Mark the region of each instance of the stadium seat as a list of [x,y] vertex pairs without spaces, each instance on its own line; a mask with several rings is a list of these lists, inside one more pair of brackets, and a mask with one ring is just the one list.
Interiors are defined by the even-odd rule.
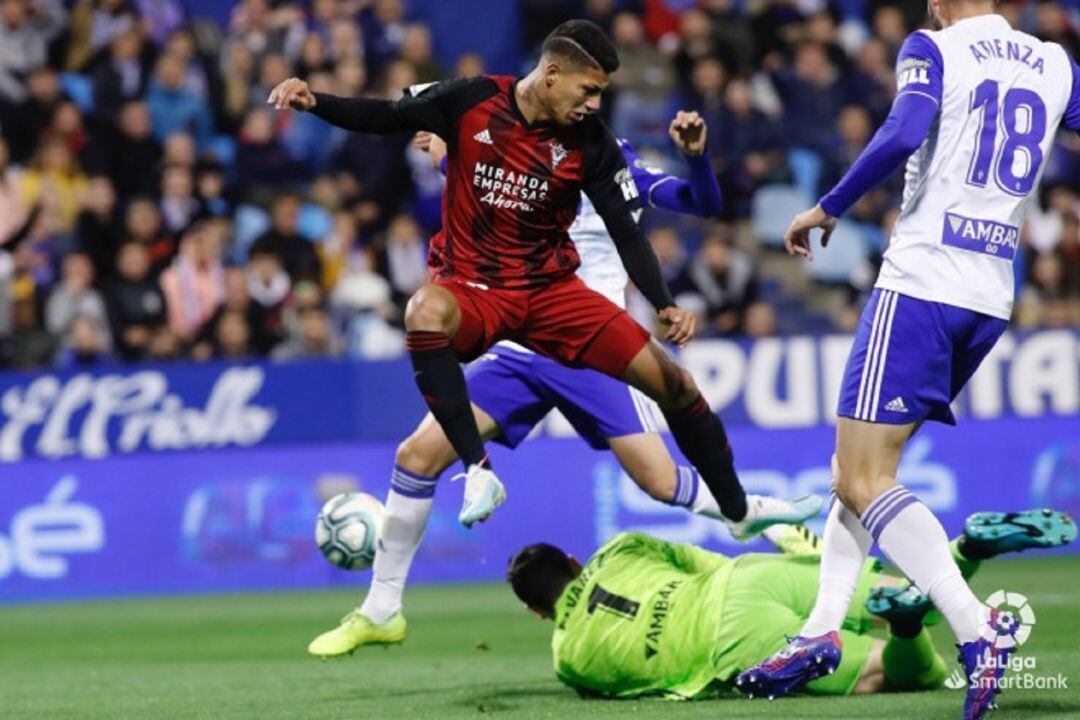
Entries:
[[211,139],[208,148],[209,153],[215,156],[220,163],[228,169],[229,180],[234,179],[235,172],[234,172],[236,153],[236,143],[235,139],[227,135],[214,135]]
[[808,196],[793,185],[767,185],[759,189],[753,199],[752,218],[753,229],[755,234],[763,244],[773,247],[783,247],[783,237],[791,220],[794,216],[810,207],[814,203]]
[[89,114],[94,111],[94,94],[92,82],[88,76],[75,73],[62,73],[59,77],[62,90],[79,108],[82,113]]
[[253,205],[243,204],[237,208],[234,217],[234,238],[231,251],[233,261],[241,264],[246,263],[250,247],[259,236],[271,228],[270,216],[263,210]]
[[312,242],[320,242],[331,232],[333,220],[331,213],[323,207],[314,203],[305,203],[300,210],[297,229],[300,234]]
[[813,247],[814,259],[805,266],[812,278],[818,282],[836,284],[847,283],[856,269],[867,261],[868,250],[864,236],[856,223],[841,219],[833,233],[827,248],[822,249],[818,243],[818,234],[814,233]]
[[822,160],[818,154],[808,149],[795,148],[788,153],[788,164],[794,176],[794,183],[801,191],[809,196],[816,197],[818,193],[822,170]]

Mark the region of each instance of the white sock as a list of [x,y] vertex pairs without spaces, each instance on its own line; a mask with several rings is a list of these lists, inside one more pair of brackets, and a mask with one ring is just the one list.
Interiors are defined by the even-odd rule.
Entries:
[[859,521],[858,516],[836,498],[835,493],[831,491],[829,501],[830,507],[823,533],[822,554],[819,577],[819,588],[814,607],[800,634],[804,637],[817,637],[841,629],[865,561],[872,544],[872,538]]
[[674,497],[670,500],[669,504],[688,508],[690,512],[716,518],[722,517],[719,506],[698,472],[690,466],[676,466],[676,485]]
[[383,623],[401,609],[403,593],[410,565],[422,539],[433,506],[436,478],[428,478],[411,473],[395,465],[387,498],[382,531],[375,555],[371,585],[360,609],[363,614],[375,623]]
[[861,519],[884,553],[919,589],[930,598],[946,619],[960,643],[966,643],[978,639],[983,621],[983,606],[969,588],[952,556],[945,531],[933,513],[902,485],[897,485],[874,500],[866,509]]

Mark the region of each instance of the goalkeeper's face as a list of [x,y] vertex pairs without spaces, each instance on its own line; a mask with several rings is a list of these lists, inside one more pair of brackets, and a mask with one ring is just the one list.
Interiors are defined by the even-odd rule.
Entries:
[[581,67],[565,62],[550,61],[544,69],[544,82],[541,87],[548,116],[558,125],[572,125],[599,111],[601,103],[601,94],[608,84],[610,78],[602,68],[589,66]]

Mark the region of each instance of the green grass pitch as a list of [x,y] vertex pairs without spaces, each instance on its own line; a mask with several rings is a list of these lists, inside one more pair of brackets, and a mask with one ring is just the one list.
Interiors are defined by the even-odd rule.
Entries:
[[[294,719],[479,718],[665,718],[785,718],[936,720],[959,717],[963,694],[957,690],[847,698],[787,698],[771,703],[732,697],[692,703],[581,700],[553,678],[549,653],[549,625],[525,614],[504,585],[420,587],[407,593],[410,638],[398,649],[366,648],[341,661],[321,661],[305,656],[306,643],[348,610],[359,593],[327,592],[207,596],[0,607],[0,717],[21,719],[122,718]],[[993,720],[1020,718],[1080,718],[1080,662],[1080,556],[988,561],[974,583],[983,597],[999,587],[1025,592],[1037,614],[1037,624],[1023,654],[1036,658],[1039,675],[1063,674],[1070,681],[1068,690],[1013,690],[1005,694]],[[947,634],[939,630],[937,637],[941,651],[949,649]],[[366,575],[358,575],[358,588],[366,585]]]

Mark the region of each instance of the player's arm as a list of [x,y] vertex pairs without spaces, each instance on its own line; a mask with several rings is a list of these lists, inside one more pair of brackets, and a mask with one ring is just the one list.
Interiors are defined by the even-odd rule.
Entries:
[[870,143],[835,187],[823,197],[817,206],[797,216],[787,231],[785,243],[789,253],[812,257],[809,242],[809,231],[814,228],[823,228],[822,247],[826,246],[837,218],[853,206],[858,199],[893,175],[920,146],[929,132],[938,113],[942,95],[943,61],[939,50],[932,40],[923,32],[915,32],[905,41],[897,62],[898,94],[887,118]]
[[297,78],[291,78],[281,83],[271,92],[267,102],[279,109],[290,108],[310,112],[333,125],[352,131],[379,134],[428,131],[445,138],[452,137],[456,121],[465,110],[497,91],[497,86],[489,79],[481,77],[443,81],[434,85],[415,96],[410,95],[396,101],[360,97],[348,98],[311,91],[306,82]]
[[691,544],[668,542],[666,548],[669,560],[674,566],[687,573],[699,573],[714,570],[723,565],[727,560],[722,556]]
[[669,135],[683,154],[690,171],[689,179],[683,179],[649,166],[624,139],[619,143],[643,202],[647,206],[703,217],[714,217],[719,215],[723,207],[720,188],[706,153],[706,124],[698,113],[679,111],[669,126]]
[[1071,82],[1071,92],[1062,121],[1062,125],[1067,129],[1076,132],[1080,132],[1080,68],[1075,61],[1069,58],[1069,63],[1072,69]]
[[603,220],[606,228],[614,243],[624,266],[633,283],[658,312],[659,319],[669,326],[665,339],[683,346],[693,337],[697,320],[692,313],[677,308],[661,273],[659,263],[651,247],[638,226],[633,213],[640,212],[640,202],[636,186],[617,143],[607,128],[597,119],[594,123],[595,130],[585,148],[585,165],[584,191]]

